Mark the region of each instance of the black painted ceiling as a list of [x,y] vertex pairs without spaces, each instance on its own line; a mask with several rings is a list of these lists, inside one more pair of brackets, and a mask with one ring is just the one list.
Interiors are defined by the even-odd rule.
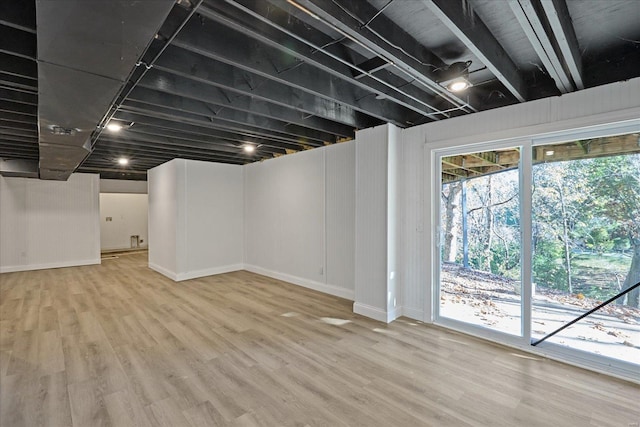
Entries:
[[[76,171],[98,173],[104,178],[146,179],[146,170],[176,157],[237,164],[243,164],[354,138],[354,131],[387,122],[406,127],[582,89],[640,76],[640,0],[379,0],[178,0],[117,98],[91,137],[92,150]],[[38,160],[38,87],[36,11],[34,1],[0,0],[0,158]],[[450,77],[448,67],[455,63],[467,64],[472,87],[461,93],[451,93],[443,86]],[[103,128],[108,123],[119,123],[124,128],[116,133]],[[116,159],[128,157],[129,165],[119,166]],[[247,143],[257,148],[252,154],[243,150]]]

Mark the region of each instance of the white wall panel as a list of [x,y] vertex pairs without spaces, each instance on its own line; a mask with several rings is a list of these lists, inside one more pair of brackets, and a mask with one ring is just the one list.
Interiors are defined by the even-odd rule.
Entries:
[[19,271],[100,263],[99,196],[98,175],[88,174],[74,174],[66,181],[44,181],[33,179],[0,177],[0,272]]
[[[612,123],[622,123],[640,118],[640,78],[593,88],[557,97],[548,98],[413,127],[402,131],[404,180],[403,203],[405,225],[402,237],[404,254],[403,259],[403,313],[420,319],[420,307],[423,307],[424,320],[430,320],[431,309],[432,268],[436,262],[431,260],[433,229],[436,225],[430,214],[430,202],[432,195],[432,175],[430,162],[432,149],[466,145],[517,138],[525,138],[557,132],[580,129]],[[419,155],[421,150],[425,150],[424,156]]]
[[245,190],[245,264],[256,266],[275,272],[279,243],[279,206],[277,202],[277,193],[278,189],[274,170],[277,166],[277,162],[271,161],[264,161],[244,166]]
[[[147,247],[148,243],[148,194],[110,193],[100,193],[100,244],[101,250],[107,250],[126,249],[131,248],[131,235],[138,235],[140,240],[140,247]],[[110,218],[109,222],[106,218]]]
[[425,199],[425,151],[423,141],[407,138],[403,134],[402,145],[402,169],[400,175],[401,183],[401,199],[400,203],[402,211],[401,230],[401,261],[399,266],[402,277],[402,292],[401,299],[402,311],[405,316],[420,320],[424,320],[424,299],[428,281],[426,269],[428,262],[424,229]]
[[186,178],[184,183],[185,205],[178,208],[184,212],[185,256],[184,268],[178,271],[179,279],[198,277],[241,269],[243,260],[243,175],[242,166],[187,160],[184,164],[186,168]]
[[[302,152],[245,166],[245,269],[339,296],[352,299],[354,286],[353,265],[354,207],[354,193],[355,183],[353,142]],[[332,177],[326,176],[329,170]]]
[[279,245],[277,249],[276,271],[285,272],[289,274],[316,282],[324,283],[324,162],[324,154],[322,150],[311,150],[284,157],[278,162],[278,168],[274,169],[276,176],[276,186],[273,190],[274,196],[278,199],[279,209]]
[[388,130],[387,125],[377,127],[356,132],[356,215],[355,298],[356,304],[386,313],[387,265],[387,194]]
[[353,291],[355,287],[355,150],[355,143],[351,142],[325,147],[326,205],[326,283]]
[[148,171],[148,219],[149,267],[175,280],[177,276],[177,255],[178,201],[178,166],[183,163],[180,159],[176,159],[156,167]]

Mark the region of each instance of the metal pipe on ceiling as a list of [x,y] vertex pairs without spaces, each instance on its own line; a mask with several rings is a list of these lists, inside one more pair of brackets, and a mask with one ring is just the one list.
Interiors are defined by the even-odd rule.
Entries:
[[[366,75],[379,83],[400,94],[419,103],[434,112],[432,113],[421,113],[434,120],[440,120],[436,115],[442,115],[449,118],[447,112],[459,110],[468,106],[466,104],[456,108],[445,110],[441,110],[433,106],[421,99],[407,93],[374,75],[370,72],[363,69],[353,64],[326,50],[323,46],[319,46],[276,24],[267,18],[238,3],[233,0],[225,0],[226,3],[250,15],[264,23],[311,47],[314,51],[318,51],[347,66],[361,74]],[[377,56],[379,55],[332,24],[318,17],[319,21],[330,27],[344,36],[357,43]],[[216,14],[216,12],[206,6],[202,6],[201,12],[206,16],[209,14]],[[392,95],[384,94],[389,99],[394,100]],[[394,62],[386,60],[391,64],[395,66]],[[412,80],[415,77],[411,76]]]
[[[444,110],[437,110],[441,113],[463,110],[468,113],[465,109],[476,110],[467,103],[460,103],[444,88],[431,80],[425,80],[425,76],[418,74],[414,74],[400,66],[395,62],[379,54],[365,43],[348,34],[329,21],[311,12],[311,16],[353,41],[363,48],[386,61],[392,66],[408,76],[413,80],[420,82],[426,88],[430,90],[436,95],[441,97],[457,107]],[[383,41],[393,47],[399,50],[412,59],[424,65],[428,65],[408,53],[401,47],[396,45],[374,30],[366,23],[352,13],[346,10],[338,3],[334,1],[337,6],[354,19],[359,22],[362,27],[368,30]],[[287,0],[290,4],[294,5],[298,4],[293,0]],[[391,3],[390,1],[382,10],[386,9]],[[328,52],[323,50],[324,54]],[[355,67],[352,63],[350,66]],[[228,2],[232,0],[224,0]]]

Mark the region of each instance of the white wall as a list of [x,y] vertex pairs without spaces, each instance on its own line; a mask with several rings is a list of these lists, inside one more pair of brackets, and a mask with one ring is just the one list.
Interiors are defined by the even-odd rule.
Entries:
[[149,267],[175,280],[177,276],[177,256],[178,250],[177,245],[178,223],[178,188],[179,184],[178,167],[179,160],[173,160],[148,171],[148,221]]
[[354,142],[350,142],[294,154],[245,166],[245,269],[353,300],[354,279],[353,260],[355,208],[353,197],[355,193],[355,173],[354,169],[355,147]]
[[[140,247],[147,247],[148,241],[148,194],[110,193],[100,193],[100,228],[101,250],[107,250],[126,249],[131,248],[131,235],[138,235],[140,240]],[[112,219],[107,222],[107,218]]]
[[184,206],[179,205],[179,212],[184,211],[184,221],[183,230],[185,242],[181,267],[178,273],[180,280],[242,269],[243,257],[243,207],[244,203],[243,188],[243,174],[241,166],[188,160],[182,160],[186,171],[184,185]]
[[243,175],[242,166],[203,162],[180,159],[176,159],[149,170],[149,267],[177,281],[242,269],[243,255],[243,216],[244,212]]
[[392,125],[384,125],[356,132],[356,202],[355,295],[354,312],[388,323],[401,315],[402,310],[400,306],[402,277],[401,272],[400,219],[402,194],[400,190],[401,181],[399,174],[402,167],[400,163],[402,153],[400,141],[400,129]]
[[0,272],[20,271],[92,264],[100,264],[99,192],[98,175],[88,174],[72,174],[68,181],[44,181],[33,179],[0,177]]
[[413,127],[402,131],[403,162],[401,179],[404,184],[401,197],[403,230],[401,238],[403,252],[401,269],[403,273],[402,294],[403,314],[419,320],[432,321],[432,308],[433,266],[437,266],[437,260],[432,250],[433,240],[436,236],[437,216],[431,216],[431,197],[438,189],[432,187],[434,180],[432,158],[432,149],[469,145],[486,142],[528,138],[534,136],[551,134],[555,132],[591,128],[611,123],[622,123],[640,118],[640,77],[632,80],[593,88],[557,97],[548,98]]

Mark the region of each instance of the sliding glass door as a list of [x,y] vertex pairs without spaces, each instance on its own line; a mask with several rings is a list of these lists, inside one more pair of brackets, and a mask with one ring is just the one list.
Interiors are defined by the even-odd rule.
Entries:
[[440,222],[441,226],[439,315],[446,318],[518,336],[522,334],[522,322],[520,226],[520,189],[519,179],[520,147],[511,147],[502,149],[459,154],[441,157],[442,182],[441,187]]
[[607,134],[604,129],[525,141],[515,145],[483,145],[480,150],[444,149],[435,151],[439,194],[435,199],[438,225],[436,286],[434,308],[436,322],[478,335],[524,346],[532,345],[608,365],[619,362],[625,366],[638,366],[640,362],[640,289],[636,289],[552,336],[547,335],[640,281],[640,127],[636,124],[633,132]]
[[[640,281],[640,156],[638,133],[533,146],[533,190],[532,194],[533,264],[532,337],[539,339],[630,286]],[[572,326],[549,338],[550,343],[625,361],[640,363],[640,311],[638,307],[638,294],[637,289]]]

